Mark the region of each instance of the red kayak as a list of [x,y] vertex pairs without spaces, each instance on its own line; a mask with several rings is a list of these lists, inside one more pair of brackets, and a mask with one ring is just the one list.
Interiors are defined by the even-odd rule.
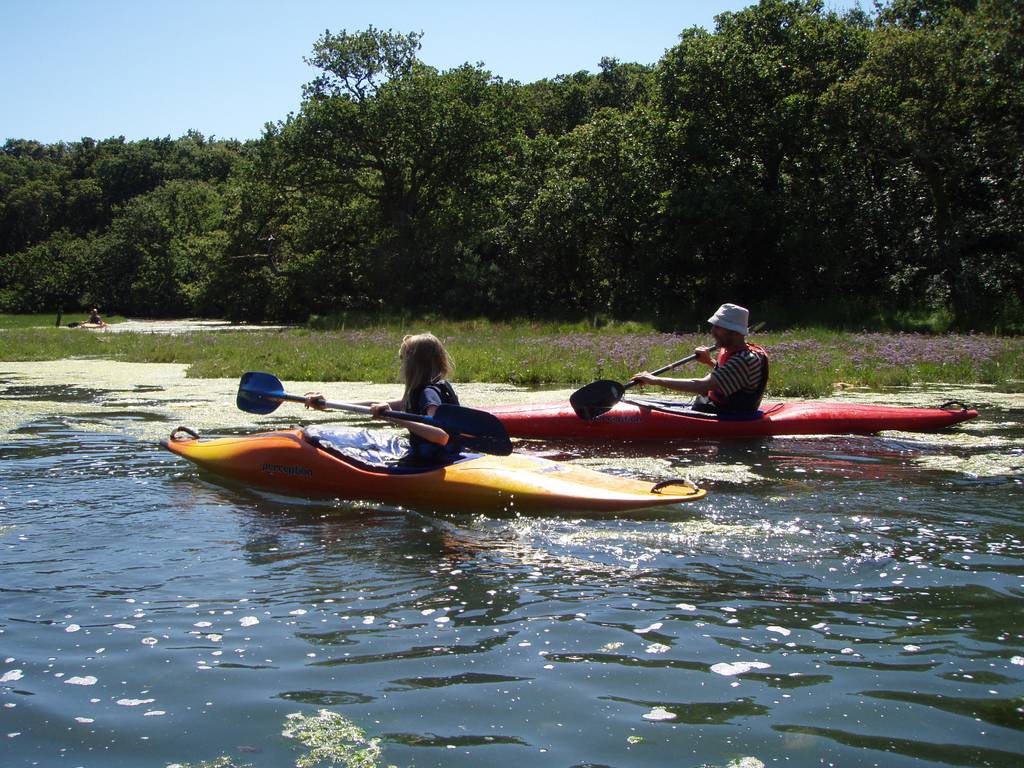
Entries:
[[543,404],[496,406],[487,409],[501,420],[511,437],[557,439],[652,440],[696,438],[749,438],[778,435],[840,434],[871,434],[887,430],[929,432],[975,418],[979,412],[956,402],[949,402],[935,408],[902,407],[825,401],[804,401],[768,404],[751,417],[722,416],[691,410],[687,402],[633,398],[619,403],[606,413],[590,421],[578,417],[568,402]]

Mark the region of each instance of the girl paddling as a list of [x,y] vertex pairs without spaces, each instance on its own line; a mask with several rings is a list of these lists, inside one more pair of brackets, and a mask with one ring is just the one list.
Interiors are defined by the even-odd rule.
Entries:
[[[455,369],[451,358],[442,344],[432,333],[405,336],[400,347],[400,376],[405,388],[402,398],[387,402],[372,402],[362,403],[371,407],[374,418],[386,419],[388,410],[398,410],[432,417],[440,404],[460,405],[457,395],[446,378]],[[410,449],[407,459],[418,464],[443,464],[460,449],[444,430],[430,425],[405,422],[410,434]],[[324,398],[319,392],[307,393],[305,403],[307,407],[324,410]]]

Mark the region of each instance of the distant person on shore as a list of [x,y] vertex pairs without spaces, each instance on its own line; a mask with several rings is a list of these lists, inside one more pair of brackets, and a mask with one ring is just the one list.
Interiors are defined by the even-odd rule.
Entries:
[[682,379],[659,377],[645,371],[634,375],[631,380],[641,385],[655,385],[678,391],[694,393],[697,397],[693,404],[693,409],[714,413],[742,415],[754,413],[758,410],[768,381],[769,367],[768,353],[762,347],[747,342],[749,313],[747,309],[731,303],[722,304],[708,321],[711,325],[711,334],[719,348],[716,359],[712,360],[709,347],[698,347],[694,350],[698,361],[712,368],[711,372],[702,378]]
[[89,317],[85,324],[86,325],[100,327],[106,327],[108,324],[104,321],[100,315],[97,307],[93,307],[90,311]]
[[[400,377],[405,387],[402,398],[387,402],[371,402],[361,403],[370,406],[374,418],[387,418],[388,410],[397,410],[420,415],[433,416],[438,406],[443,404],[460,405],[454,389],[446,379],[454,369],[452,359],[440,341],[431,333],[405,336],[399,349]],[[410,450],[406,458],[412,463],[428,465],[443,464],[459,450],[444,430],[427,424],[406,423],[410,436]],[[320,392],[306,393],[305,407],[324,410],[324,399]]]

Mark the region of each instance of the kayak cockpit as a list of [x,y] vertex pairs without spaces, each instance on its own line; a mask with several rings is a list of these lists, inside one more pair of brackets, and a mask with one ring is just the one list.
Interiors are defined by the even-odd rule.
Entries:
[[693,400],[663,399],[640,397],[623,398],[622,402],[657,411],[668,413],[674,415],[717,421],[756,421],[781,408],[782,404],[778,403],[750,413],[722,413],[693,409]]
[[462,453],[452,456],[450,460],[439,464],[435,463],[425,464],[415,462],[409,458],[409,440],[402,435],[391,431],[332,427],[311,426],[302,430],[303,439],[320,450],[346,463],[364,471],[382,474],[408,475],[434,471],[440,468],[478,458],[483,454]]

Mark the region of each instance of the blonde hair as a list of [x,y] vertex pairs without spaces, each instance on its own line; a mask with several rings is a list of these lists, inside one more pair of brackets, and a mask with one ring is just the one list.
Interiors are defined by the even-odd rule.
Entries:
[[405,410],[411,410],[417,405],[409,402],[411,393],[427,385],[449,376],[454,370],[454,363],[439,339],[430,333],[404,336],[400,349],[400,376],[405,386],[403,401]]

